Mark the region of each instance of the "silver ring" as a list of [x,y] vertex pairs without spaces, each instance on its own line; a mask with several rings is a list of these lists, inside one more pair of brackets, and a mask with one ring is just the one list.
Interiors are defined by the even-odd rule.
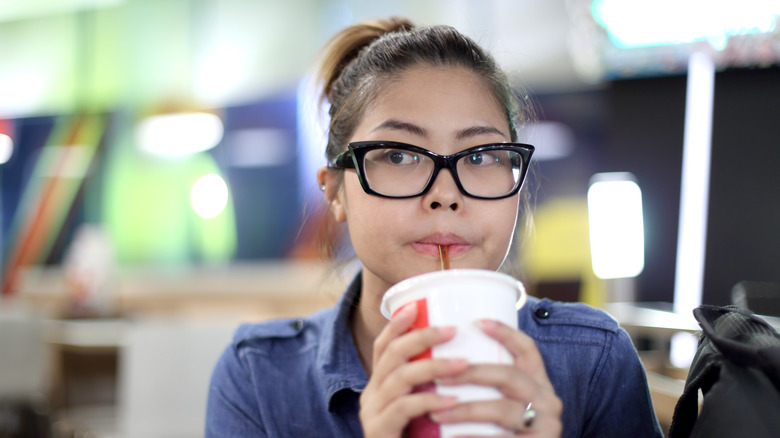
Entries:
[[537,413],[533,406],[532,402],[529,402],[526,407],[523,414],[522,419],[524,428],[527,429],[531,428],[537,416]]

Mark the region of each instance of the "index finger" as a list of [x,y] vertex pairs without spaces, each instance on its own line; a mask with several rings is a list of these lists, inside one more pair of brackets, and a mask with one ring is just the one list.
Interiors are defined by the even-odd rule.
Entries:
[[417,306],[410,305],[403,308],[393,317],[385,328],[380,333],[374,342],[373,355],[373,362],[376,363],[378,357],[383,354],[392,340],[404,334],[412,327],[417,315]]

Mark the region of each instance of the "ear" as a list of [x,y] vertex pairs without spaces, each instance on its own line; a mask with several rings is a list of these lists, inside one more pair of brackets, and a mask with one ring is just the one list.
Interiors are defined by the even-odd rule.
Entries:
[[343,198],[343,190],[339,190],[344,181],[339,181],[339,176],[338,171],[331,169],[326,166],[322,166],[318,171],[317,178],[318,184],[324,195],[329,207],[337,222],[346,222],[346,216],[345,205]]

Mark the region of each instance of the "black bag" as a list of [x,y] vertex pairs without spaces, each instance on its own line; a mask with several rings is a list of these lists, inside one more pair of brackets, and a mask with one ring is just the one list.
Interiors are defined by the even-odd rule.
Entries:
[[[735,307],[700,306],[692,311],[703,330],[686,382],[683,394],[676,405],[668,438],[708,437],[729,437],[780,438],[780,336],[772,326],[746,309]],[[703,392],[703,402],[698,414],[698,390]]]

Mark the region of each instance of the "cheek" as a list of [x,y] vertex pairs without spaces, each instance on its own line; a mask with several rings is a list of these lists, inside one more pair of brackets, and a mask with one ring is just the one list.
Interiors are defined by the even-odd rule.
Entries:
[[366,194],[363,190],[355,175],[349,175],[344,182],[344,203],[346,212],[347,222],[353,240],[360,237],[376,235],[388,227],[388,219],[397,216],[387,211],[387,202],[382,198]]
[[509,235],[514,235],[516,230],[517,222],[519,214],[519,207],[517,202],[509,205],[507,217],[507,221],[506,225]]
[[508,198],[507,200],[493,201],[491,202],[501,202],[497,209],[493,209],[494,214],[487,217],[485,226],[493,230],[495,237],[498,242],[504,242],[507,248],[509,247],[515,232],[518,215],[519,211],[517,198]]

